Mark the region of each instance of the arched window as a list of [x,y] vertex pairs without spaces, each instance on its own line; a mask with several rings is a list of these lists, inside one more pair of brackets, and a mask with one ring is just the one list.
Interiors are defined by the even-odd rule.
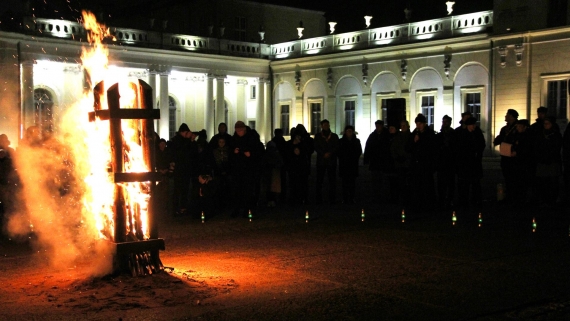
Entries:
[[176,120],[176,110],[177,108],[175,99],[171,96],[168,97],[169,107],[169,138],[171,138],[175,136],[177,131]]
[[34,90],[34,124],[40,128],[42,133],[45,132],[53,132],[54,128],[53,109],[54,104],[50,93],[48,90],[40,88]]

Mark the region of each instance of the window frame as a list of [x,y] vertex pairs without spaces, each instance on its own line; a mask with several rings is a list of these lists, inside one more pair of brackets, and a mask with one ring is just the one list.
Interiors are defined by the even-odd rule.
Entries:
[[[542,86],[541,87],[541,106],[548,107],[548,82],[557,81],[567,81],[567,86],[566,91],[568,95],[568,86],[570,86],[570,73],[561,73],[559,74],[555,74],[541,75]],[[556,116],[558,121],[562,121],[566,122],[570,116],[570,100],[567,95],[566,102],[566,118],[558,118],[558,115],[550,113],[548,114],[551,115]]]
[[473,94],[477,93],[480,94],[480,108],[479,117],[476,124],[481,129],[486,120],[485,113],[486,109],[486,99],[485,90],[484,86],[476,86],[474,87],[464,87],[460,88],[461,106],[461,113],[469,111],[466,103],[466,99],[468,94]]
[[234,21],[234,40],[239,41],[247,41],[247,17],[243,16],[235,16]]
[[[422,113],[426,117],[427,121],[427,125],[433,128],[435,125],[435,118],[436,108],[438,100],[438,94],[437,90],[427,90],[425,91],[419,91],[416,93],[416,97],[417,107],[418,113]],[[422,101],[424,97],[433,97],[433,112],[429,115],[425,115],[423,111]],[[431,124],[430,122],[431,119]]]
[[[177,109],[178,103],[175,98],[171,95],[168,95],[169,124],[169,138],[171,138],[175,136],[177,131],[178,126],[177,121]],[[171,102],[175,103],[172,106]],[[171,119],[173,115],[174,119]]]
[[384,123],[386,127],[387,125],[387,116],[388,118],[387,110],[387,106],[385,109],[383,106],[383,101],[391,99],[398,98],[395,92],[388,92],[384,93],[379,93],[376,95],[377,117],[374,121],[378,120],[382,120]]
[[[322,121],[324,116],[324,99],[321,97],[317,98],[311,98],[307,99],[307,103],[309,115],[309,125],[310,123],[309,133],[313,135],[318,133],[319,131],[320,133],[320,121]],[[314,124],[313,123],[314,120],[312,106],[314,104],[320,104],[320,117],[318,121]],[[314,129],[313,125],[315,125]]]
[[[291,106],[291,102],[292,101],[289,100],[285,101],[279,101],[278,104],[278,112],[279,118],[278,123],[280,127],[283,131],[283,135],[286,136],[290,136],[291,120],[292,110]],[[288,106],[289,109],[288,114],[288,123],[286,127],[284,126],[283,121],[283,106]]]
[[347,106],[347,102],[351,102],[354,104],[354,108],[352,111],[353,121],[354,123],[349,125],[356,126],[356,118],[357,100],[357,96],[352,95],[350,96],[345,96],[341,97],[342,107],[343,128],[340,129],[343,130],[348,125],[347,118],[347,112],[346,108]]

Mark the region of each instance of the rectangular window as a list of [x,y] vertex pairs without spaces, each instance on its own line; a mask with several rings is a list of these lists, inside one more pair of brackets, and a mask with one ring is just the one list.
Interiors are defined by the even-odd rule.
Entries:
[[558,119],[567,119],[568,95],[567,88],[569,80],[565,79],[561,80],[549,81],[547,83],[547,101],[546,106],[548,109],[548,116],[554,116]]
[[465,108],[464,110],[471,113],[476,120],[476,124],[479,128],[481,124],[481,93],[477,92],[473,92],[475,93],[466,93],[465,96]]
[[282,130],[283,130],[283,135],[288,136],[286,135],[290,135],[290,106],[288,105],[281,105],[281,121],[280,125]]
[[255,128],[256,124],[256,121],[254,120],[249,120],[248,122],[248,126],[252,129],[257,129]]
[[388,99],[381,99],[381,111],[380,118],[384,123],[387,127],[388,121]]
[[250,95],[250,99],[254,100],[255,98],[256,100],[256,85],[251,85]]
[[434,113],[435,97],[433,96],[422,96],[421,99],[421,113],[426,117],[428,126],[432,126],[434,123]]
[[380,93],[376,95],[377,113],[377,120],[381,120],[385,122],[384,123],[386,126],[388,122],[388,111],[389,101],[396,98],[396,97],[395,93]]
[[234,37],[234,39],[238,41],[248,41],[246,40],[247,34],[247,19],[244,17],[235,16]]
[[177,129],[176,124],[176,109],[169,109],[169,138],[175,137]]
[[311,121],[311,134],[315,134],[319,132],[320,130],[321,115],[321,103],[319,102],[311,102],[310,104],[311,118],[310,123]]
[[353,100],[346,100],[344,103],[344,112],[345,126],[352,125],[350,126],[355,126],[355,101]]

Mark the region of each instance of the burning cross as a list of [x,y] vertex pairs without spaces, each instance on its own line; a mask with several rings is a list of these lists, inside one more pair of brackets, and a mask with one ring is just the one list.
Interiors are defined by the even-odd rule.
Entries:
[[453,7],[455,3],[454,1],[448,1],[446,2],[448,15],[450,15],[453,11]]

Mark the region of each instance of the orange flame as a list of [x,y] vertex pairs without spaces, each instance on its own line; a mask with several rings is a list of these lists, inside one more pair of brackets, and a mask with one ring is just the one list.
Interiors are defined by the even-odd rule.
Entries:
[[[111,157],[110,132],[109,122],[98,119],[89,123],[87,115],[94,109],[93,90],[89,89],[81,100],[67,112],[62,125],[62,131],[70,133],[79,138],[79,143],[72,144],[77,165],[77,175],[84,178],[83,207],[83,218],[97,230],[99,237],[110,240],[114,240],[114,229],[113,212],[115,184],[110,172]],[[136,84],[126,82],[126,79],[118,79],[118,75],[109,71],[108,66],[108,50],[103,44],[103,40],[110,36],[109,31],[104,25],[98,24],[93,14],[83,11],[84,26],[88,32],[89,46],[83,48],[81,57],[82,65],[88,77],[90,88],[102,81],[106,87],[101,98],[101,109],[108,109],[106,97],[108,86],[119,81],[120,99],[121,108],[140,108],[137,98],[138,89]],[[124,189],[126,203],[127,227],[126,233],[137,234],[136,230],[141,230],[144,238],[148,238],[148,204],[150,187],[148,183],[124,183],[119,185]],[[141,136],[140,121],[134,120],[122,120],[121,124],[123,132],[124,146],[124,172],[146,172],[150,170],[144,161]]]

